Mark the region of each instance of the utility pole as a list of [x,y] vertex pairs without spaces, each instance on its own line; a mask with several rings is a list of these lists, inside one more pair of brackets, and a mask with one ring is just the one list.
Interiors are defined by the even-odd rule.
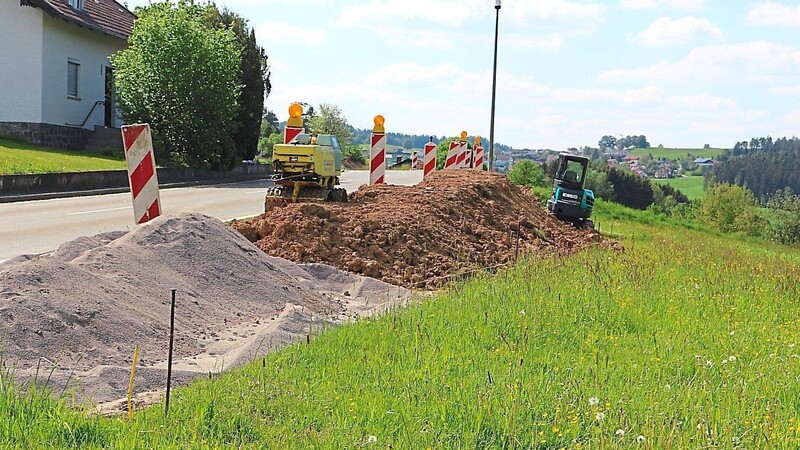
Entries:
[[493,71],[492,94],[491,113],[490,134],[489,157],[488,171],[494,171],[494,161],[495,157],[494,148],[494,136],[495,114],[496,93],[497,73],[497,58],[498,48],[499,26],[499,12],[501,8],[501,0],[495,0],[496,20],[494,50],[494,64]]

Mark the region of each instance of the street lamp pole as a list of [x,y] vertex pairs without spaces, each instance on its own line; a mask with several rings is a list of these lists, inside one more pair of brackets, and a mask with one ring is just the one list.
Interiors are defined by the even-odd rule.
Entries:
[[494,50],[494,64],[493,71],[492,94],[491,110],[490,129],[489,163],[489,171],[494,171],[494,135],[495,113],[496,92],[497,72],[497,59],[498,47],[499,25],[499,12],[501,8],[501,0],[495,0],[496,20]]

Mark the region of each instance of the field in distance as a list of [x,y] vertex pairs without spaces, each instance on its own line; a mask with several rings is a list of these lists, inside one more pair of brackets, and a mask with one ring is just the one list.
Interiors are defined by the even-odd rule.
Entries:
[[664,159],[679,160],[687,156],[691,156],[693,158],[716,158],[725,152],[725,149],[715,148],[701,149],[679,148],[634,148],[631,153],[635,155],[642,156],[652,155],[653,158],[659,159],[663,158]]
[[705,197],[705,192],[703,188],[704,182],[704,176],[688,176],[688,177],[665,179],[653,179],[652,181],[661,185],[669,185],[674,188],[679,190],[691,200],[700,199]]

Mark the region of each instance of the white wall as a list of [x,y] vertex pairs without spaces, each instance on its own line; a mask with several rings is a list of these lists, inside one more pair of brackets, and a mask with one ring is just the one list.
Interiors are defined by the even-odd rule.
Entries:
[[23,122],[40,123],[42,119],[42,78],[43,12],[39,9],[19,5],[19,1],[0,0],[0,122]]
[[[111,65],[107,57],[127,46],[126,42],[120,39],[110,37],[97,31],[93,31],[46,15],[44,19],[43,46],[43,63],[42,122],[59,125],[82,123],[96,101],[104,101],[105,91],[105,68]],[[67,96],[68,83],[68,63],[71,59],[80,62],[78,85],[78,101]],[[90,129],[97,125],[101,127],[104,123],[104,106],[98,105],[84,127]],[[120,126],[119,122],[115,120],[115,125]]]

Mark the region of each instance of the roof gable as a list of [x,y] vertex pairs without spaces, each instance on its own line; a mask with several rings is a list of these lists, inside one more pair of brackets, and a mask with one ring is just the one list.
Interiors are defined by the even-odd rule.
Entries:
[[114,0],[84,0],[83,10],[76,10],[69,5],[66,0],[20,0],[20,4],[25,6],[38,7],[51,16],[62,19],[80,26],[84,26],[90,29],[99,31],[105,34],[126,40],[131,36],[135,15]]

